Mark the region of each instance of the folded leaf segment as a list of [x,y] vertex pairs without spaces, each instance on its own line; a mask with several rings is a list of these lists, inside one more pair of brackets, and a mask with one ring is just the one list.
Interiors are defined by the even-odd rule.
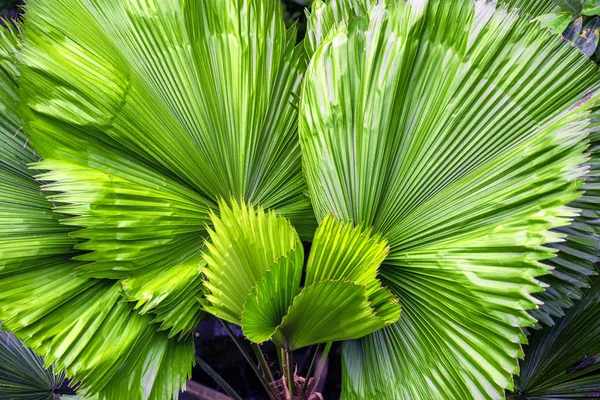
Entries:
[[261,208],[256,209],[242,202],[230,202],[220,201],[219,214],[211,214],[212,227],[209,231],[211,241],[207,242],[206,265],[205,269],[208,305],[205,309],[216,316],[241,326],[246,337],[258,343],[270,340],[286,350],[293,350],[314,344],[362,337],[396,321],[400,313],[400,307],[392,294],[377,279],[378,268],[388,253],[387,243],[368,229],[339,221],[330,215],[325,218],[316,231],[307,263],[303,286],[304,249],[295,230],[287,220]]

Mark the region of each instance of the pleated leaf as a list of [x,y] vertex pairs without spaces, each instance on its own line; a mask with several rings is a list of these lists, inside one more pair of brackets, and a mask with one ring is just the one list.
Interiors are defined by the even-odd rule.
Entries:
[[377,269],[387,253],[387,244],[360,227],[355,228],[329,216],[317,230],[308,262],[304,289],[300,286],[304,261],[303,248],[295,231],[288,221],[271,211],[267,212],[234,201],[230,204],[220,202],[220,216],[212,215],[211,243],[207,243],[206,266],[205,270],[208,293],[205,297],[211,304],[204,308],[215,315],[242,326],[244,334],[251,340],[258,343],[271,340],[281,347],[292,350],[318,343],[362,337],[396,321],[401,310],[394,296],[376,280]]
[[600,342],[598,338],[600,334],[600,279],[596,278],[590,289],[586,291],[585,297],[566,313],[565,317],[557,321],[556,326],[535,332],[531,335],[529,344],[525,349],[526,356],[521,366],[522,371],[520,375],[516,391],[513,395],[523,399],[553,399],[592,398],[600,396]]
[[[25,164],[39,159],[27,138],[19,131],[20,119],[16,113],[2,113],[2,152],[6,155],[0,164],[0,320],[3,328],[10,331],[45,360],[46,368],[54,364],[57,371],[64,370],[72,382],[82,382],[78,393],[86,398],[98,394],[100,399],[120,400],[175,399],[189,377],[194,359],[193,341],[170,341],[166,333],[158,332],[150,317],[140,315],[122,297],[122,284],[116,280],[86,278],[75,274],[83,262],[73,260],[82,252],[74,249],[79,240],[69,235],[73,228],[60,223],[61,215],[52,211],[52,204],[45,199],[37,182]],[[0,45],[4,56],[0,65],[0,98],[7,109],[19,101],[17,57],[13,51],[20,45],[16,30],[11,32],[4,31]],[[0,369],[7,366],[3,362]]]
[[[572,17],[575,13],[571,7],[565,7],[563,0],[553,1],[555,0],[498,0],[498,6],[507,5],[511,8],[519,10],[522,14],[528,14],[532,16],[536,16],[547,15],[551,13],[560,13],[558,12],[568,13]],[[580,0],[573,0],[574,2],[578,2]],[[561,33],[560,31],[555,33]]]
[[[206,265],[204,272],[207,278],[205,284],[209,292],[205,297],[211,304],[206,310],[218,317],[233,323],[240,324],[244,306],[253,288],[280,258],[287,257],[289,262],[278,263],[284,268],[292,268],[292,273],[279,276],[292,276],[291,280],[284,282],[288,285],[299,284],[304,258],[303,247],[295,230],[285,218],[279,217],[272,211],[266,212],[260,208],[256,210],[246,203],[233,200],[229,203],[220,201],[219,214],[213,213],[211,219],[214,228],[209,230],[211,241],[206,243],[207,251],[205,255]],[[271,288],[277,290],[276,286]]]
[[[597,273],[594,264],[600,261],[600,243],[598,235],[600,227],[600,220],[598,212],[598,177],[600,170],[597,153],[600,141],[598,134],[600,126],[600,116],[596,107],[593,112],[589,128],[591,144],[589,150],[588,171],[585,176],[584,195],[569,206],[579,209],[580,213],[568,227],[557,229],[561,233],[566,234],[565,241],[552,246],[558,250],[556,257],[544,262],[554,268],[550,274],[539,279],[548,286],[544,292],[536,294],[536,297],[544,303],[539,308],[530,312],[541,324],[553,326],[555,318],[564,316],[564,310],[572,306],[574,300],[581,299],[582,289],[589,287],[589,277]],[[550,1],[515,0],[508,2],[510,6],[525,9],[540,21],[547,17],[545,13],[558,11],[559,7]],[[563,29],[557,29],[555,33],[562,33]]]
[[[279,3],[252,0],[187,2],[177,0],[143,1],[42,0],[29,2],[23,50],[22,90],[29,136],[45,161],[35,166],[42,173],[40,177],[60,213],[66,214],[64,223],[82,229],[73,234],[84,242],[77,249],[88,252],[77,259],[87,262],[77,272],[89,277],[123,280],[129,300],[135,301],[141,313],[152,313],[172,334],[192,332],[200,318],[196,298],[201,296],[199,266],[190,260],[199,258],[210,210],[217,207],[217,198],[234,195],[273,209],[294,221],[301,235],[311,235],[316,227],[301,170],[295,99],[305,67],[303,48],[297,47],[295,30],[285,31]],[[185,280],[180,282],[159,277],[162,273]]]
[[[590,122],[590,108],[595,102],[600,80],[594,66],[559,40],[519,17],[519,13],[482,1],[415,0],[387,6],[384,1],[374,2],[365,16],[358,15],[334,26],[319,44],[307,72],[300,103],[300,135],[308,184],[318,220],[330,213],[372,227],[390,244],[390,253],[380,269],[380,279],[400,300],[403,312],[399,322],[363,339],[345,344],[343,398],[383,398],[396,399],[433,398],[503,398],[504,388],[512,388],[525,337],[521,329],[536,322],[527,312],[541,304],[533,295],[544,289],[536,277],[549,273],[550,268],[541,262],[556,253],[548,245],[565,239],[551,229],[568,225],[578,210],[565,206],[580,197]],[[563,73],[568,67],[573,75]]]
[[60,397],[53,392],[63,384],[65,375],[57,371],[53,367],[45,368],[43,359],[37,355],[30,349],[25,346],[9,332],[0,331],[0,399],[23,400],[51,400]]

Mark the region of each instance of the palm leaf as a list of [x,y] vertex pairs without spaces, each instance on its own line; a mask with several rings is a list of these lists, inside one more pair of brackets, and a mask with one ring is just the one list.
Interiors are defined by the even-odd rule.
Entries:
[[574,4],[580,0],[507,0],[498,0],[498,6],[505,4],[512,9],[516,9],[525,14],[528,14],[532,16],[540,16],[546,14],[555,13],[569,10],[574,12],[572,8],[565,5],[570,2]]
[[596,278],[594,283],[580,302],[568,311],[565,317],[557,321],[556,325],[550,328],[535,332],[531,335],[529,344],[525,349],[526,357],[521,366],[522,371],[517,386],[518,390],[513,394],[521,399],[553,399],[590,398],[597,397],[600,392],[600,342],[597,338],[600,334],[600,279]]
[[[589,129],[591,144],[588,150],[591,154],[585,179],[586,183],[584,187],[585,193],[581,198],[573,202],[570,206],[581,210],[580,215],[576,217],[571,225],[556,230],[566,235],[564,242],[551,245],[558,251],[555,257],[544,262],[554,268],[552,273],[539,279],[548,286],[544,292],[534,295],[543,303],[539,308],[530,312],[532,316],[545,325],[553,326],[555,318],[564,316],[564,310],[572,306],[574,300],[581,299],[583,289],[589,287],[589,277],[597,273],[594,264],[600,261],[600,245],[598,239],[598,234],[600,227],[600,222],[597,205],[598,201],[598,175],[600,171],[600,166],[597,155],[600,139],[597,132],[599,127],[600,117],[595,109]],[[541,19],[547,13],[560,11],[558,6],[550,1],[513,0],[507,2],[510,6],[524,10]]]
[[[518,372],[517,358],[522,357],[521,343],[526,341],[521,327],[534,325],[535,320],[526,312],[540,304],[533,296],[544,288],[535,278],[551,270],[540,261],[551,258],[555,251],[545,245],[560,241],[563,236],[550,230],[567,225],[577,210],[564,206],[580,197],[591,106],[595,101],[600,81],[593,65],[562,43],[520,18],[517,12],[497,9],[495,3],[432,0],[386,5],[384,1],[375,2],[366,14],[332,25],[330,32],[322,35],[305,78],[301,99],[300,135],[308,184],[317,217],[322,220],[328,213],[371,226],[387,240],[392,250],[380,270],[381,279],[400,300],[404,311],[399,322],[360,341],[345,344],[343,398],[502,398],[504,388],[512,388],[512,375]],[[574,80],[560,72],[568,67],[580,79]],[[336,7],[339,2],[331,1],[326,7]],[[318,19],[324,12],[310,16]]]
[[389,291],[381,287],[376,277],[378,268],[387,253],[387,245],[369,231],[346,225],[330,216],[317,229],[306,270],[305,287],[300,286],[304,260],[303,248],[295,231],[288,221],[272,212],[265,212],[234,201],[230,204],[220,202],[220,216],[212,215],[214,230],[210,231],[211,241],[207,246],[205,273],[207,277],[206,286],[209,292],[205,297],[210,303],[205,309],[215,315],[241,326],[245,335],[251,340],[258,343],[271,340],[281,347],[290,350],[324,342],[362,337],[396,321],[400,311],[397,303]]
[[[25,163],[38,160],[36,153],[23,135],[10,130],[19,126],[20,121],[16,113],[2,113],[2,150],[7,156],[0,165],[0,319],[4,328],[10,330],[38,354],[44,356],[46,366],[53,364],[76,382],[82,381],[80,393],[87,397],[100,392],[100,399],[168,399],[176,397],[190,375],[194,356],[193,342],[189,340],[180,342],[171,341],[166,333],[157,332],[157,326],[151,324],[152,318],[140,315],[132,309],[131,304],[123,301],[121,284],[116,281],[75,276],[73,272],[84,263],[72,259],[82,253],[73,248],[79,241],[69,235],[73,229],[60,223],[60,215],[52,211],[52,204],[42,196],[39,184],[32,176]],[[19,41],[16,31],[4,31],[0,45],[4,55],[0,70],[2,105],[18,100],[16,57],[15,51]]]
[[[129,300],[136,302],[141,313],[153,313],[172,334],[192,332],[200,318],[196,298],[200,296],[199,256],[210,210],[216,208],[217,198],[233,195],[273,209],[293,220],[302,235],[311,235],[315,225],[302,176],[296,121],[297,109],[292,103],[305,67],[302,49],[295,46],[295,30],[285,31],[280,8],[276,2],[238,1],[181,2],[174,0],[159,1],[155,6],[136,0],[110,3],[78,0],[32,1],[28,10],[28,26],[24,40],[22,82],[24,99],[27,106],[28,133],[45,161],[35,167],[50,172],[40,175],[41,180],[59,183],[45,185],[57,207],[56,211],[72,216],[63,223],[84,229],[73,235],[84,241],[77,249],[90,252],[77,258],[88,263],[77,270],[89,277],[123,280]],[[183,281],[165,279],[162,274],[181,277]]]
[[56,399],[60,397],[53,392],[63,384],[65,377],[64,373],[55,372],[53,367],[45,368],[43,359],[35,354],[32,350],[26,347],[9,332],[0,331],[0,399],[23,400],[35,400]]

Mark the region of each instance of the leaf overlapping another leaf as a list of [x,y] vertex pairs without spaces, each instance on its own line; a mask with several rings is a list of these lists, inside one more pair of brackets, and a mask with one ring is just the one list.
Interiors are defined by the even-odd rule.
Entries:
[[45,368],[43,359],[37,355],[30,349],[26,347],[9,332],[0,331],[0,399],[7,400],[52,400],[59,397],[53,391],[62,385],[65,377],[63,373],[55,371],[53,367]]
[[[597,184],[599,167],[598,160],[598,139],[599,118],[597,107],[592,110],[589,121],[590,141],[588,167],[583,188],[585,194],[579,199],[569,205],[581,211],[570,225],[556,230],[566,235],[564,242],[551,245],[558,250],[556,256],[544,263],[553,267],[552,273],[539,279],[547,285],[545,292],[537,293],[536,297],[544,303],[538,309],[530,310],[531,315],[541,323],[548,325],[554,325],[554,318],[564,316],[564,310],[573,305],[573,301],[581,298],[582,289],[589,287],[589,277],[596,274],[596,268],[594,264],[600,260],[600,249],[598,245],[598,231],[600,222],[597,205],[598,201]],[[558,10],[543,9],[538,8],[534,10],[535,6],[550,5],[551,1],[533,1],[525,0],[507,2],[514,7],[522,7],[532,11],[532,15],[537,21],[542,21],[553,16],[557,18],[558,14],[539,15],[546,12]],[[574,40],[581,29],[582,18],[577,18],[568,31],[563,32],[563,37],[568,40]],[[565,27],[558,26],[553,33],[562,33]],[[592,2],[584,2],[584,9],[589,6]],[[572,13],[567,15],[569,22],[573,19]],[[542,29],[546,26],[542,22]],[[571,79],[577,79],[574,75]]]
[[[543,246],[562,240],[562,235],[549,230],[567,225],[578,211],[564,206],[579,198],[585,167],[586,136],[590,130],[590,107],[596,100],[599,80],[594,67],[566,45],[531,24],[517,13],[487,2],[429,0],[392,4],[382,1],[364,5],[368,12],[345,21],[328,24],[318,19],[331,15],[320,8],[337,6],[338,2],[318,3],[309,26],[331,27],[329,32],[322,33],[304,83],[301,99],[300,137],[304,156],[304,168],[318,219],[330,212],[342,218],[372,225],[388,242],[392,250],[380,269],[381,280],[400,300],[404,312],[399,322],[359,341],[346,343],[344,353],[344,398],[502,398],[504,388],[510,388],[525,337],[521,329],[536,322],[527,312],[541,303],[532,296],[544,288],[536,278],[551,269],[540,261],[553,257],[554,251]],[[581,79],[574,80],[560,72],[567,67]]]
[[518,390],[513,394],[523,399],[586,398],[597,397],[600,392],[600,342],[597,338],[600,334],[600,279],[596,278],[583,299],[567,312],[563,318],[557,321],[556,325],[548,329],[535,332],[531,336],[529,345],[525,348],[526,358],[521,364],[522,371],[517,386]]
[[[179,342],[168,337],[191,332],[201,317],[197,302],[202,293],[200,274],[202,245],[209,213],[220,196],[238,195],[272,208],[294,220],[303,234],[312,234],[315,224],[302,176],[295,120],[298,110],[292,103],[305,66],[302,48],[295,47],[295,30],[285,31],[279,6],[276,2],[238,1],[179,2],[53,0],[30,2],[22,49],[16,35],[2,38],[11,62],[2,66],[2,102],[10,112],[0,117],[7,163],[2,182],[6,187],[0,206],[0,248],[3,258],[0,268],[0,320],[21,339],[77,381],[82,380],[81,394],[100,393],[100,398],[121,399],[175,398],[189,375],[193,361],[193,343],[189,338]],[[45,161],[36,165],[41,183],[56,207],[41,196],[40,187],[24,164],[38,161],[43,156]],[[22,118],[34,148],[21,134]],[[22,116],[14,106],[20,99],[24,104]]]
[[316,232],[306,269],[304,288],[300,286],[304,261],[303,248],[295,231],[288,221],[272,212],[254,209],[243,203],[221,201],[218,215],[212,215],[214,230],[210,230],[211,242],[207,243],[206,270],[208,292],[206,298],[210,303],[205,309],[215,315],[242,326],[244,334],[251,340],[258,343],[271,340],[283,348],[291,350],[322,342],[358,338],[373,332],[397,320],[400,309],[393,296],[377,280],[377,270],[387,251],[386,243],[370,235],[370,231],[337,221],[331,216],[325,219]]
[[[179,342],[171,341],[151,324],[152,318],[138,315],[122,298],[120,282],[104,279],[91,279],[74,275],[75,269],[83,264],[72,259],[80,253],[73,248],[79,241],[69,235],[73,228],[60,224],[60,215],[52,211],[52,204],[44,198],[26,163],[37,160],[37,155],[26,139],[10,130],[20,124],[17,113],[4,113],[3,117],[8,128],[1,131],[2,141],[10,144],[2,148],[8,155],[0,165],[0,295],[0,318],[4,329],[8,329],[38,353],[45,356],[46,367],[54,363],[57,371],[63,371],[76,382],[83,381],[79,392],[84,395],[99,393],[101,398],[154,399],[175,398],[190,374],[193,361],[193,343],[189,341]],[[2,83],[0,95],[4,104],[6,94],[17,101],[16,54],[10,52],[18,44],[17,31],[8,34],[0,44],[7,57],[0,66]]]

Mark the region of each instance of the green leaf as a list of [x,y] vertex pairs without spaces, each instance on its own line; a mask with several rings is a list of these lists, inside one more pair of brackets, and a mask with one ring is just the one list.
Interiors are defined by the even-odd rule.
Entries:
[[229,2],[218,0],[184,3],[177,0],[163,0],[152,5],[140,0],[128,0],[107,5],[100,1],[54,0],[30,2],[24,52],[23,92],[30,111],[27,117],[33,142],[45,158],[74,161],[87,167],[99,157],[115,163],[123,158],[137,163],[144,162],[162,174],[176,179],[209,201],[232,195],[272,209],[298,222],[303,234],[311,235],[315,227],[302,173],[296,123],[297,109],[292,103],[299,87],[305,65],[302,48],[296,46],[296,30],[285,31],[279,3],[252,0]]
[[205,225],[211,204],[198,194],[175,181],[145,168],[141,165],[125,161],[113,166],[109,163],[95,168],[83,167],[75,163],[56,160],[46,160],[34,166],[38,169],[51,170],[38,176],[41,181],[50,182],[42,186],[42,190],[55,193],[48,197],[55,206],[54,211],[76,217],[63,220],[63,225],[85,228],[70,235],[86,241],[77,245],[77,249],[94,251],[78,255],[76,259],[87,262],[76,269],[79,274],[86,277],[119,279],[123,280],[129,300],[136,301],[141,313],[155,312],[164,329],[171,329],[171,335],[191,332],[197,325],[201,317],[196,298],[201,295],[201,280],[199,266],[201,259],[202,236],[206,234]]
[[21,176],[28,177],[32,174],[21,167],[23,164],[38,161],[39,157],[31,147],[27,146],[28,140],[22,129],[23,123],[20,117],[18,108],[20,103],[17,81],[20,77],[18,66],[19,50],[20,46],[19,37],[21,26],[7,23],[6,29],[0,27],[0,147],[0,157],[4,169]]
[[337,26],[348,21],[353,16],[366,14],[368,8],[366,2],[359,0],[331,0],[327,4],[321,0],[317,0],[312,2],[310,15],[308,16],[306,38],[304,42],[306,52],[311,59],[314,53],[320,45],[327,37],[328,33]]
[[586,191],[583,196],[570,204],[571,207],[581,210],[580,215],[576,217],[571,225],[556,230],[566,235],[564,242],[556,243],[551,246],[558,250],[556,257],[544,262],[554,268],[551,275],[544,276],[539,279],[548,286],[544,292],[536,294],[536,298],[543,302],[539,309],[531,310],[531,315],[539,321],[547,325],[554,325],[553,318],[564,316],[564,309],[571,307],[574,300],[581,299],[582,295],[582,289],[589,287],[590,277],[597,274],[596,263],[600,262],[600,225],[598,201],[600,197],[600,135],[598,131],[600,127],[600,115],[596,106],[591,117],[589,130],[593,133],[590,136],[591,145],[588,150],[592,155],[587,163],[589,168],[585,178],[585,185],[581,188]]
[[562,10],[576,14],[581,13],[584,1],[585,0],[550,0],[554,3],[559,6]]
[[[246,203],[232,200],[229,204],[223,200],[219,204],[219,215],[211,213],[211,220],[214,228],[209,230],[211,241],[206,243],[207,251],[205,255],[206,265],[204,272],[207,278],[205,285],[209,292],[206,296],[207,300],[212,303],[206,310],[216,316],[239,325],[244,306],[252,289],[263,276],[278,259],[292,253],[298,252],[300,256],[294,256],[290,258],[299,275],[302,270],[302,264],[297,265],[295,261],[303,261],[303,247],[295,230],[286,219],[277,216],[273,211],[265,212],[260,208],[256,211]],[[297,280],[293,279],[289,284]]]
[[553,33],[562,33],[567,27],[573,19],[572,15],[564,13],[558,14],[553,13],[541,15],[533,20],[540,22],[542,28],[547,28]]
[[[209,209],[216,208],[217,198],[235,195],[273,209],[294,221],[302,236],[310,236],[316,227],[302,174],[297,131],[297,107],[293,103],[305,66],[302,48],[296,47],[296,31],[285,31],[278,3],[253,1],[225,2],[217,0],[197,3],[164,0],[154,5],[136,0],[107,4],[77,0],[32,1],[28,10],[28,25],[23,53],[22,90],[27,107],[28,134],[46,160],[35,168],[50,171],[39,178],[50,182],[43,188],[54,192],[50,199],[59,207],[55,210],[73,217],[63,223],[84,229],[72,235],[86,241],[77,247],[90,252],[77,258],[90,263],[77,268],[87,277],[123,279],[129,301],[135,301],[141,313],[152,313],[172,335],[193,331],[200,317],[196,299],[201,295],[198,265],[188,261],[201,251]],[[166,275],[185,277],[185,282],[167,282]]]
[[[52,204],[46,200],[26,164],[39,158],[23,134],[16,134],[10,128],[20,125],[17,113],[8,112],[2,116],[4,122],[0,134],[5,162],[0,163],[0,319],[4,327],[45,359],[46,367],[54,363],[57,370],[65,370],[67,376],[77,382],[81,381],[80,394],[88,398],[99,392],[99,399],[121,400],[172,399],[176,397],[190,375],[194,357],[193,340],[171,341],[166,333],[158,332],[150,317],[140,315],[132,309],[131,304],[123,301],[121,282],[105,279],[91,279],[73,274],[83,263],[72,259],[82,253],[73,248],[79,241],[70,235],[72,228],[59,222],[60,215],[52,211]],[[15,50],[19,40],[16,31],[7,33],[3,31],[0,46],[4,55],[0,64],[0,100],[19,102]]]
[[[510,388],[525,337],[521,328],[536,322],[527,312],[540,304],[533,296],[544,288],[536,278],[551,269],[540,262],[556,252],[543,246],[561,240],[563,236],[550,230],[567,225],[577,213],[565,206],[578,198],[583,176],[590,110],[598,95],[600,81],[593,64],[513,11],[497,10],[494,4],[429,0],[389,6],[377,1],[366,16],[358,16],[324,34],[308,69],[300,102],[300,134],[306,174],[316,214],[320,220],[330,213],[371,227],[390,243],[390,253],[380,270],[381,281],[399,298],[404,312],[399,322],[357,342],[347,342],[344,352],[343,398],[502,398],[504,388]],[[578,79],[562,72],[568,68]]]
[[581,33],[581,34],[574,42],[575,47],[579,48],[582,53],[589,57],[593,55],[596,50],[598,43],[600,39],[600,18],[594,18],[586,24]]
[[[551,13],[559,13],[562,9],[552,0],[498,0],[498,8],[506,4],[509,8],[518,10],[524,14],[528,14],[532,16],[540,16],[544,14]],[[569,10],[563,10],[572,16],[574,14]]]
[[382,287],[376,277],[378,267],[387,253],[386,243],[370,235],[370,231],[337,221],[330,215],[317,229],[307,267],[305,287],[300,287],[304,258],[302,246],[292,226],[284,219],[261,209],[255,210],[245,204],[232,201],[230,206],[227,202],[220,202],[220,216],[212,215],[211,243],[207,243],[206,266],[206,286],[209,291],[205,298],[212,303],[204,308],[215,315],[242,326],[244,334],[251,340],[258,343],[271,340],[281,347],[291,350],[323,342],[359,338],[398,320],[400,308],[391,293]]
[[0,331],[0,390],[2,398],[17,400],[45,400],[57,399],[59,396],[54,394],[54,390],[58,388],[64,383],[65,373],[55,372],[54,367],[45,368],[43,359],[35,354],[31,349],[23,346],[22,342],[15,338],[12,333]]
[[73,265],[45,263],[38,262],[33,264],[36,269],[2,276],[0,283],[0,318],[6,328],[25,340],[25,344],[44,356],[47,365],[54,363],[58,369],[66,371],[67,376],[83,383],[79,390],[82,395],[89,396],[99,393],[101,399],[174,399],[191,375],[194,353],[193,340],[171,341],[165,333],[157,332],[149,317],[137,314],[127,303],[122,301],[120,286],[107,280],[82,280],[72,276]]
[[585,0],[582,13],[584,15],[590,16],[594,16],[600,14],[600,0]]
[[566,316],[558,321],[555,326],[535,332],[531,335],[529,344],[525,349],[526,356],[521,366],[522,371],[519,378],[518,389],[515,394],[524,399],[552,399],[591,398],[596,396],[600,391],[600,342],[597,338],[600,334],[600,279],[595,279],[594,284],[586,293],[583,299],[574,307],[567,311]]

